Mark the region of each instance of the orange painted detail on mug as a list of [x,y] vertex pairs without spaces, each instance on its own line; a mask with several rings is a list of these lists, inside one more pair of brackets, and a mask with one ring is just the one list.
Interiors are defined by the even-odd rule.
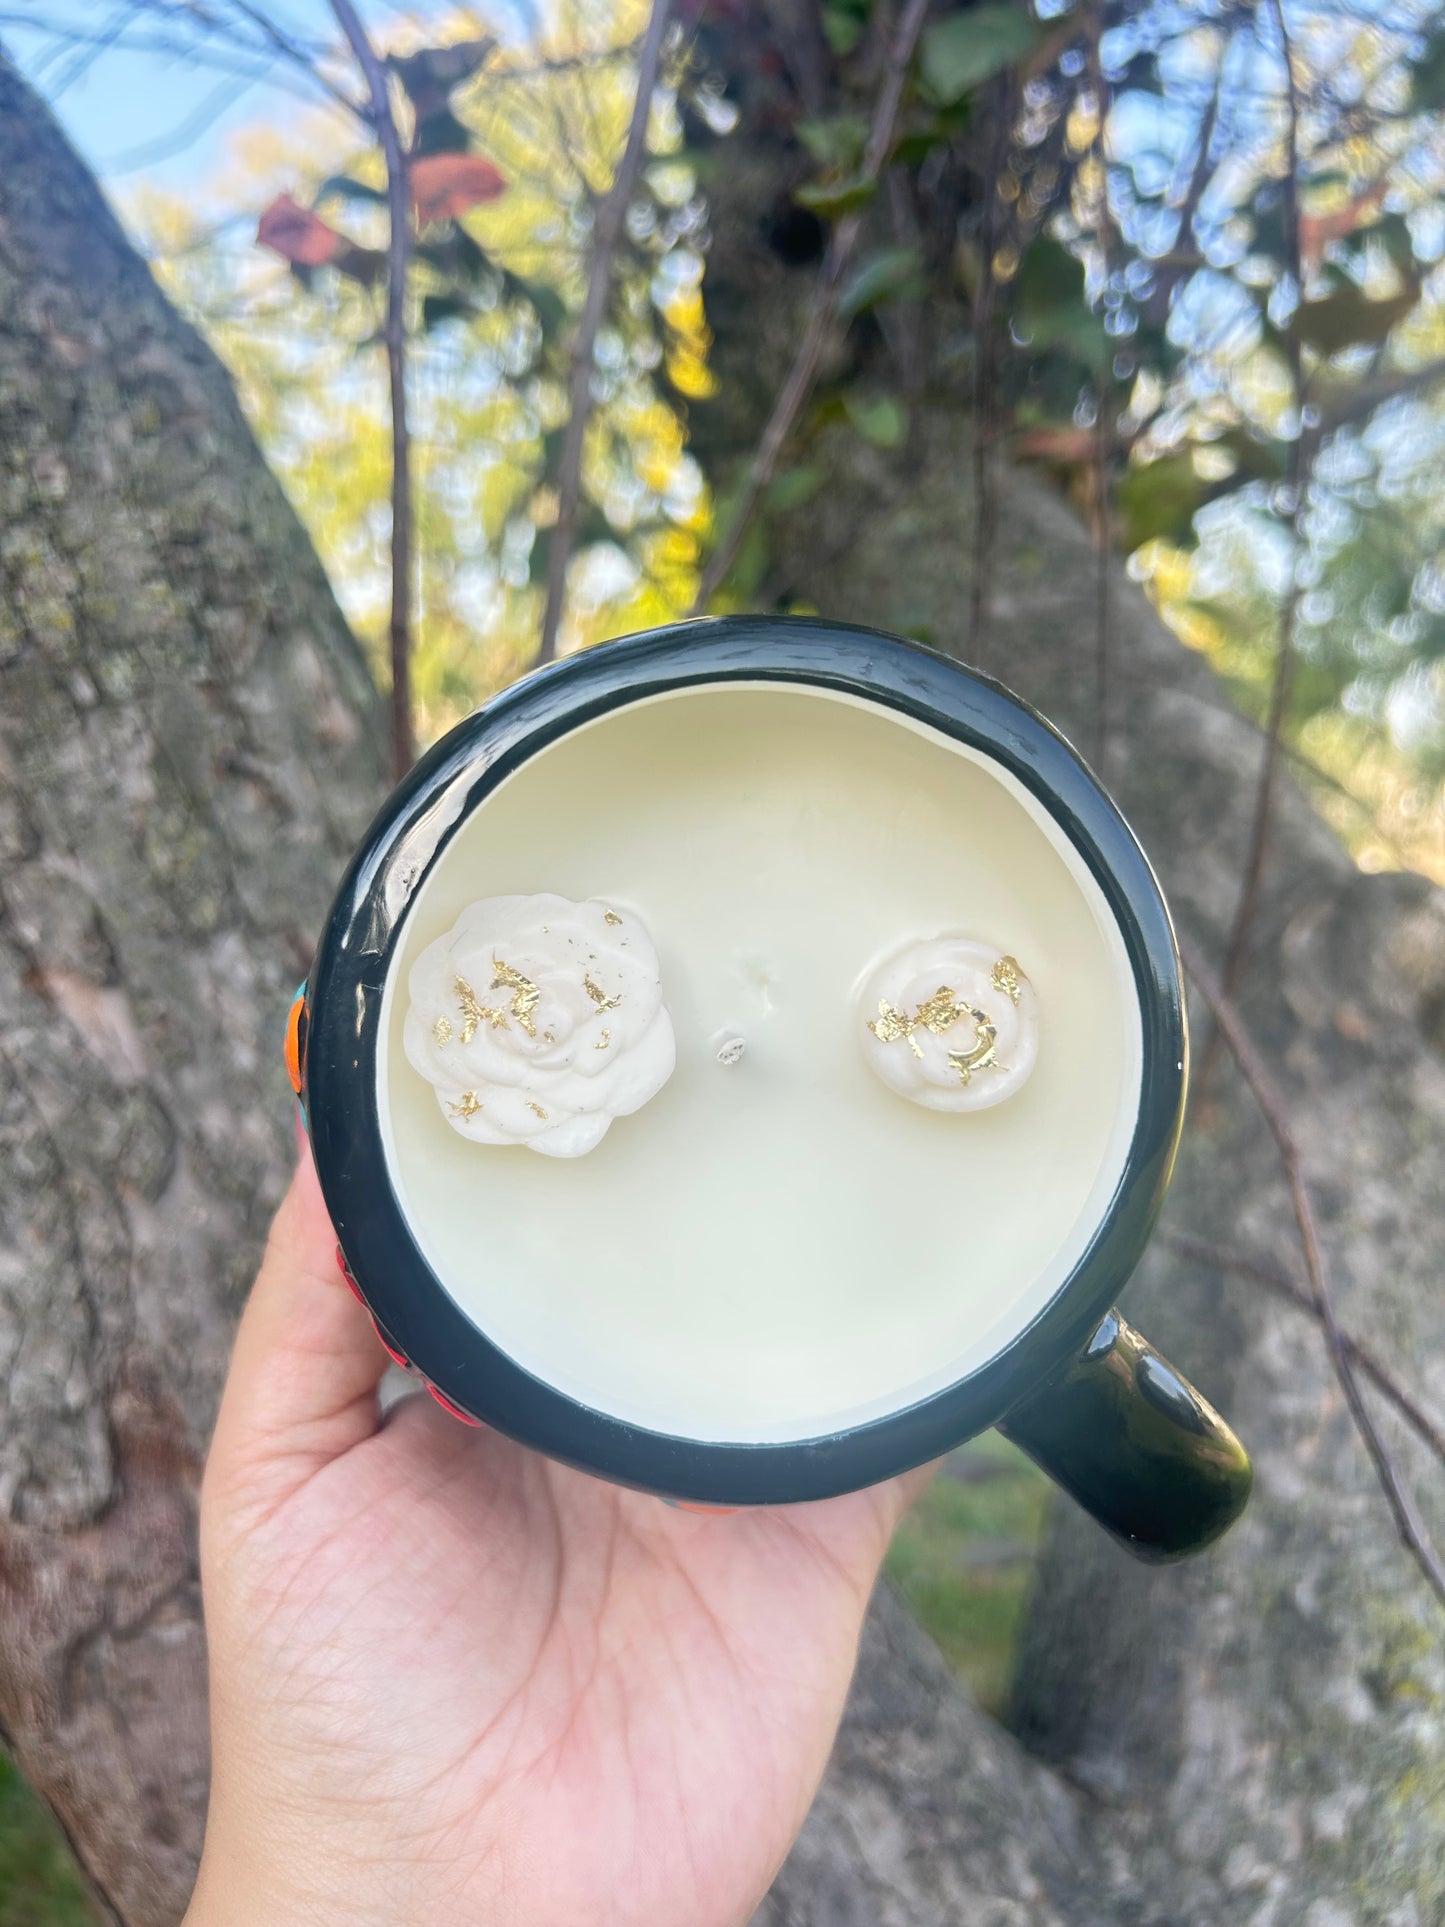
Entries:
[[690,1513],[709,1516],[731,1516],[740,1509],[735,1507],[720,1507],[673,1500],[668,1502],[675,1508]]
[[293,1090],[298,1098],[302,1097],[304,1088],[306,1029],[307,1017],[304,984],[294,999],[289,1011],[286,1029],[284,1051],[286,1066]]
[[432,1397],[440,1407],[453,1417],[469,1427],[480,1428],[481,1421],[459,1408],[443,1395],[436,1386],[428,1382],[426,1388]]

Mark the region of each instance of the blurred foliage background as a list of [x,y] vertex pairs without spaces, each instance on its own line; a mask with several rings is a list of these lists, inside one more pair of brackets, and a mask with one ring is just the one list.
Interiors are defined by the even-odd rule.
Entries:
[[[1282,628],[1298,655],[1283,730],[1291,760],[1362,864],[1445,874],[1445,615],[1440,366],[1445,362],[1444,43],[1438,6],[1137,1],[1099,11],[1088,51],[1071,44],[1086,11],[1047,0],[1033,13],[1004,4],[940,12],[926,27],[895,153],[921,180],[946,165],[996,75],[1025,69],[996,186],[1010,237],[989,256],[989,208],[948,248],[884,245],[863,256],[844,293],[842,313],[891,330],[919,299],[989,300],[991,342],[959,341],[961,358],[986,353],[1002,446],[1053,473],[1154,598],[1183,643],[1208,655],[1243,708],[1264,722]],[[592,216],[626,134],[645,7],[638,0],[567,0],[510,38],[484,11],[431,10],[391,21],[383,36],[415,117],[497,170],[499,192],[422,227],[412,283],[410,380],[420,567],[414,663],[418,738],[424,743],[527,666],[535,649],[567,392],[569,330],[585,289]],[[329,101],[252,124],[184,191],[128,173],[117,199],[166,288],[214,342],[384,681],[389,461],[378,254],[385,237],[381,158],[346,112]],[[724,166],[735,114],[709,35],[733,30],[727,6],[684,9],[652,107],[646,162],[616,262],[614,296],[599,338],[563,648],[687,613],[728,475],[705,477],[689,453],[689,414],[713,389],[704,298],[709,172]],[[794,512],[827,480],[807,463],[808,432],[841,414],[883,446],[902,441],[915,399],[871,370],[868,386],[820,387],[766,507]],[[827,223],[852,207],[867,118],[851,109],[793,125],[813,168],[798,200]],[[350,254],[311,267],[256,245],[257,220],[285,194],[355,245]],[[868,0],[824,7],[824,32],[844,68],[863,57],[875,20]],[[429,49],[484,49],[450,87],[430,78]],[[745,545],[724,600],[747,601],[761,572],[758,544]],[[215,51],[200,29],[176,59]]]
[[[922,210],[948,169],[974,166],[986,107],[1002,130],[964,218],[870,232],[839,299],[843,324],[870,331],[876,351],[819,382],[715,606],[751,604],[765,579],[768,517],[802,512],[828,476],[810,456],[815,436],[840,419],[881,448],[902,447],[927,399],[910,375],[909,333],[933,313],[992,446],[1051,475],[1189,648],[1208,656],[1240,709],[1279,733],[1290,762],[1361,865],[1445,875],[1445,20],[1428,0],[1133,0],[953,8],[939,0],[911,67],[889,171]],[[594,224],[631,117],[644,0],[554,0],[521,16],[468,9],[369,10],[416,156],[429,161],[407,315],[418,561],[412,668],[416,732],[423,744],[528,667],[538,645],[575,323],[585,297]],[[278,62],[297,81],[178,182],[172,159],[205,130],[185,120],[107,184],[164,287],[215,347],[385,686],[390,544],[390,436],[382,329],[386,219],[382,157],[342,95],[349,67],[323,8],[63,3],[0,7],[0,33],[82,136],[88,103],[76,63],[100,75],[108,50],[150,46],[156,71],[272,72]],[[597,345],[562,649],[686,615],[739,477],[705,471],[692,450],[694,424],[717,390],[706,297],[711,188],[727,165],[745,0],[692,0],[677,11]],[[992,1437],[958,1454],[897,1540],[890,1570],[959,1673],[997,1706],[1046,1501],[1043,1478]],[[879,0],[825,0],[818,13],[837,82],[826,114],[781,113],[775,133],[799,152],[798,220],[821,235],[875,198],[861,171],[878,42],[892,14]],[[0,1761],[0,1927],[90,1918],[63,1845]]]

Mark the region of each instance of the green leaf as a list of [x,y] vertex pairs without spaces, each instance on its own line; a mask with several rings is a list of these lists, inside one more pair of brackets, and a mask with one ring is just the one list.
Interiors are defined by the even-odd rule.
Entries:
[[843,58],[855,48],[863,33],[864,23],[862,19],[837,7],[825,8],[822,17],[823,32],[833,53]]
[[542,473],[549,475],[554,473],[560,460],[561,452],[565,438],[565,423],[545,432],[542,437]]
[[1445,107],[1445,33],[1440,33],[1430,40],[1414,66],[1411,78],[1411,107],[1418,112],[1433,112]]
[[770,559],[770,546],[767,523],[762,517],[752,521],[743,538],[738,554],[726,579],[725,587],[729,594],[743,604],[754,602]]
[[422,304],[422,333],[428,333],[441,322],[452,319],[472,319],[474,312],[471,304],[456,294],[448,293],[435,293],[424,296]]
[[938,104],[951,105],[995,75],[1024,58],[1038,42],[1038,30],[1023,12],[1009,5],[983,5],[936,22],[923,33],[920,54],[920,75],[925,92]]
[[1277,482],[1285,478],[1288,469],[1289,453],[1287,444],[1276,440],[1258,438],[1243,428],[1232,428],[1211,445],[1225,447],[1235,459],[1240,479],[1247,478]]
[[471,135],[469,129],[447,106],[424,116],[418,109],[416,117],[416,129],[411,151],[413,157],[417,158],[445,153],[467,153],[471,148]]
[[491,35],[438,47],[424,48],[409,54],[387,56],[387,64],[400,81],[413,105],[416,125],[412,144],[412,153],[419,156],[468,151],[469,132],[450,107],[450,94],[483,66],[498,43]]
[[826,479],[822,471],[814,467],[794,466],[777,474],[768,491],[766,505],[770,513],[785,513],[803,505],[815,495]]
[[900,446],[906,433],[907,425],[906,413],[896,400],[885,395],[867,398],[845,393],[844,404],[848,419],[859,434],[874,447],[890,449]]
[[1394,326],[1415,308],[1419,290],[1411,287],[1388,299],[1370,300],[1358,287],[1348,283],[1320,300],[1304,303],[1297,309],[1289,328],[1303,344],[1327,356],[1353,345],[1382,342]]
[[826,219],[836,219],[866,206],[876,192],[876,181],[855,175],[836,180],[804,184],[796,192],[794,198],[803,206]]
[[900,165],[918,166],[939,147],[948,145],[958,133],[966,130],[971,118],[970,105],[966,100],[954,108],[939,111],[923,122],[900,134],[890,150],[889,160]]
[[1205,498],[1205,485],[1196,472],[1188,451],[1163,456],[1149,464],[1130,464],[1115,490],[1115,505],[1124,525],[1126,545],[1132,549],[1153,538],[1165,538],[1181,543],[1191,538],[1194,514]]
[[413,99],[437,89],[451,90],[477,72],[498,45],[495,36],[486,35],[479,38],[421,49],[406,55],[387,55],[387,63]]
[[1052,347],[1075,358],[1091,371],[1096,371],[1110,346],[1101,317],[1092,311],[1085,301],[1083,264],[1060,243],[1048,236],[1038,236],[1029,248],[1012,287],[1012,317],[1017,332],[1037,347]]
[[530,304],[535,311],[544,339],[550,341],[560,330],[567,320],[568,310],[560,294],[550,284],[534,281],[504,270],[503,277],[504,288],[509,295],[522,298]]
[[381,282],[387,272],[387,257],[384,251],[351,245],[338,252],[330,264],[338,273],[368,288]]
[[838,309],[842,316],[854,316],[888,299],[918,299],[927,291],[921,257],[914,248],[891,248],[874,251],[858,263],[839,294]]
[[494,267],[487,253],[459,223],[451,223],[432,238],[418,241],[414,248],[414,255],[451,280],[476,285],[494,285]]
[[861,163],[868,136],[867,123],[859,116],[841,115],[823,119],[804,119],[796,123],[795,132],[808,153],[823,167],[855,170]]

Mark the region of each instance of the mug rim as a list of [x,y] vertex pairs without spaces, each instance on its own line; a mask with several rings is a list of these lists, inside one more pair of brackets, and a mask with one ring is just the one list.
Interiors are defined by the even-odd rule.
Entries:
[[[394,789],[368,828],[328,915],[308,982],[303,1102],[321,1187],[349,1272],[392,1354],[413,1365],[452,1408],[554,1458],[611,1481],[708,1506],[791,1503],[859,1489],[934,1458],[996,1423],[1082,1347],[1139,1261],[1165,1197],[1182,1127],[1187,1074],[1187,1026],[1179,961],[1168,910],[1154,872],[1123,816],[1064,735],[995,680],[923,645],[859,626],[803,617],[731,616],[676,624],[596,646],[531,673],[451,729]],[[897,712],[991,758],[1024,786],[1068,838],[1101,889],[1123,941],[1140,1006],[1141,1077],[1135,1126],[1114,1193],[1069,1274],[1037,1314],[986,1362],[946,1387],[859,1425],[786,1442],[707,1441],[652,1431],[584,1404],[517,1364],[459,1309],[413,1239],[385,1157],[378,1107],[377,1056],[384,985],[412,903],[461,823],[522,764],[573,729],[630,704],[698,687],[745,682],[817,687]]]

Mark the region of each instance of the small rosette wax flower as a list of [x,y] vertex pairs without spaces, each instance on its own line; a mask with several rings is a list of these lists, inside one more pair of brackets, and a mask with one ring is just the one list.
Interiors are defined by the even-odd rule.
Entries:
[[522,1144],[553,1157],[577,1157],[595,1148],[615,1118],[635,1112],[660,1090],[675,1066],[672,1023],[662,1003],[658,959],[642,923],[600,904],[541,894],[490,898],[469,905],[450,932],[427,947],[412,966],[403,1039],[408,1062],[433,1086],[446,1120],[464,1137],[488,1145]]
[[991,944],[963,938],[942,938],[908,946],[871,974],[863,989],[860,1037],[868,1063],[881,1080],[901,1096],[932,1110],[961,1112],[987,1109],[1011,1097],[1031,1075],[1038,1049],[1037,1005],[1034,990],[1016,959]]

